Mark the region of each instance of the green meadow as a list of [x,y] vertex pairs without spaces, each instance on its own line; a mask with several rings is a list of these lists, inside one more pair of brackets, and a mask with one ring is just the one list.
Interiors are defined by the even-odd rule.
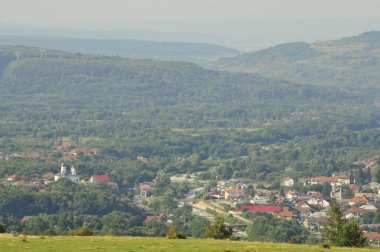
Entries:
[[339,248],[333,247],[329,249],[316,245],[296,245],[288,244],[266,243],[218,240],[202,239],[172,240],[164,238],[130,237],[76,237],[64,236],[54,237],[24,236],[0,235],[0,252],[7,252],[25,251],[32,252],[55,251],[69,252],[70,251],[104,251],[109,252],[124,251],[122,252],[152,251],[156,252],[160,251],[191,252],[197,251],[216,252],[246,252],[250,251],[255,252],[283,251],[294,252],[300,252],[315,251],[319,252],[326,251],[332,252],[345,251],[374,251],[374,249],[368,248],[361,249],[355,248]]

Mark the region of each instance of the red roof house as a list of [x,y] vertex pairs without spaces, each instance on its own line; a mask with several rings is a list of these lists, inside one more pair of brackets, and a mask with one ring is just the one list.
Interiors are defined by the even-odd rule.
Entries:
[[235,210],[232,210],[233,213],[237,213],[241,212],[245,209],[247,209],[249,213],[250,212],[255,213],[253,212],[269,213],[273,214],[274,213],[278,213],[282,211],[282,207],[278,206],[267,206],[253,205],[251,206],[243,206],[239,209]]
[[369,233],[364,232],[363,235],[366,238],[371,241],[377,241],[380,239],[380,235],[379,233],[367,232]]
[[146,217],[145,221],[151,221],[155,220],[159,221],[163,221],[165,222],[169,220],[172,216],[170,215],[162,214],[162,213],[158,216],[154,215],[148,216]]
[[91,177],[90,180],[91,183],[106,183],[110,182],[110,180],[108,176],[106,175],[95,175]]

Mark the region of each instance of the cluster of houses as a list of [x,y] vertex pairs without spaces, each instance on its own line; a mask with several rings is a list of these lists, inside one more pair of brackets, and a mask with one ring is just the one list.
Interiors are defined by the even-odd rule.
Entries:
[[[372,212],[378,212],[378,208],[376,202],[380,201],[380,184],[376,183],[371,183],[361,186],[355,183],[355,178],[349,174],[334,174],[330,177],[319,176],[310,178],[304,178],[297,181],[289,177],[284,178],[282,182],[283,189],[273,190],[254,188],[250,185],[251,181],[242,181],[231,183],[231,181],[221,181],[209,192],[208,197],[217,202],[226,203],[236,206],[228,212],[233,215],[239,215],[245,212],[256,213],[267,213],[279,218],[293,219],[297,219],[309,230],[318,232],[322,228],[325,221],[330,204],[320,192],[310,190],[303,193],[295,190],[295,184],[303,187],[316,188],[311,185],[328,185],[331,189],[329,197],[334,198],[341,205],[343,212],[345,218],[361,218],[365,213]],[[343,188],[351,191],[352,197],[344,198],[342,192]],[[366,187],[368,192],[362,192],[363,186]]]
[[115,189],[118,189],[118,184],[111,181],[107,175],[92,175],[88,181],[81,180],[79,175],[78,175],[75,167],[73,165],[70,169],[70,172],[68,172],[66,166],[62,163],[60,168],[60,172],[55,174],[51,172],[46,173],[40,177],[36,175],[31,179],[27,179],[22,175],[18,173],[11,174],[5,179],[0,179],[0,184],[7,186],[26,186],[38,188],[42,188],[46,185],[63,178],[67,179],[74,183],[88,184],[91,183],[99,183],[107,185]]
[[92,148],[94,149],[89,150],[86,148],[82,147],[78,147],[71,141],[63,141],[62,143],[57,149],[62,155],[62,159],[63,161],[67,161],[75,159],[82,155],[86,157],[90,157],[98,155],[99,151],[97,148]]

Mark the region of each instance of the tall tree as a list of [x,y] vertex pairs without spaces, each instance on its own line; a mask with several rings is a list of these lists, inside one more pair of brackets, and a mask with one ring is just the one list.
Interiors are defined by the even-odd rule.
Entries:
[[352,219],[351,220],[347,220],[343,218],[341,210],[338,205],[334,204],[330,208],[328,212],[328,216],[326,224],[323,231],[323,235],[325,239],[332,243],[332,245],[339,246],[361,247],[365,245],[366,240],[363,236],[362,231],[359,227],[356,221]]
[[206,238],[221,239],[225,239],[229,238],[232,234],[232,228],[228,228],[224,223],[224,220],[222,216],[218,215],[215,217],[215,221],[214,224],[210,226],[205,228],[205,236]]

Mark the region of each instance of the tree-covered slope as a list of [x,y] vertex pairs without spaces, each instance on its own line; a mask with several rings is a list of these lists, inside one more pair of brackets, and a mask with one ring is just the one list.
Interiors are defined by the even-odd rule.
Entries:
[[380,32],[369,32],[353,37],[345,38],[336,41],[318,42],[310,44],[304,43],[289,43],[276,46],[259,51],[244,54],[231,58],[224,58],[208,66],[209,68],[236,72],[241,72],[258,73],[268,77],[285,79],[290,81],[320,85],[355,87],[361,86],[368,87],[377,87],[380,81]]
[[[199,171],[204,171],[206,176],[215,176],[215,167],[219,167],[220,176],[226,178],[243,176],[263,180],[278,181],[284,173],[296,177],[318,174],[329,174],[333,171],[352,169],[352,161],[375,152],[380,145],[378,104],[380,100],[378,88],[329,87],[311,84],[299,84],[285,80],[269,78],[256,74],[219,72],[202,68],[190,63],[168,62],[82,55],[53,51],[45,58],[40,58],[39,48],[17,47],[1,47],[0,60],[2,68],[0,80],[0,150],[7,155],[15,152],[38,151],[45,158],[32,162],[20,160],[0,161],[0,177],[17,171],[28,175],[45,172],[57,168],[61,158],[49,152],[55,144],[65,138],[100,149],[104,155],[98,160],[81,159],[78,165],[82,175],[88,178],[94,170],[111,175],[111,179],[127,187],[137,180],[153,179],[159,169],[169,174]],[[314,57],[314,50],[303,44],[304,51],[294,59]],[[138,155],[145,155],[155,160],[152,165],[141,164],[135,160]],[[293,54],[283,53],[281,57],[289,59]],[[18,61],[14,51],[22,52]],[[277,145],[268,150],[268,145]]]

